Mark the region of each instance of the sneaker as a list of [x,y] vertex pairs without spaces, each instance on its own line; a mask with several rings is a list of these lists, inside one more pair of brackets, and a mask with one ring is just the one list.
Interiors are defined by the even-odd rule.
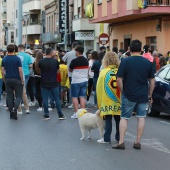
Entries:
[[31,102],[30,101],[29,106],[35,106],[35,103],[33,102]]
[[118,144],[114,146],[113,144],[112,148],[114,149],[118,149],[123,150],[125,149],[124,143],[120,144]]
[[50,119],[49,115],[45,115],[43,116],[44,120],[50,120]]
[[21,104],[22,107],[24,107],[24,104]]
[[141,145],[138,141],[138,143],[134,143],[133,148],[136,149],[141,149]]
[[72,103],[70,106],[68,106],[69,109],[73,109],[74,107]]
[[90,105],[90,101],[88,101],[87,100],[86,105]]
[[26,115],[27,114],[30,114],[30,111],[29,110],[25,110]]
[[61,115],[60,117],[59,115],[59,120],[65,120],[67,118],[63,115]]
[[38,112],[42,112],[43,110],[42,106],[41,108],[40,106],[37,110]]
[[3,107],[6,107],[8,105],[4,104]]
[[49,112],[50,111],[54,110],[52,108],[48,108]]
[[17,114],[23,114],[23,112],[21,111],[17,111]]
[[16,119],[18,119],[17,115],[17,111],[18,110],[14,109],[13,110],[10,114],[10,119],[18,120]]
[[101,144],[107,143],[111,143],[109,142],[105,142],[103,138],[96,141],[99,143],[103,143]]
[[75,112],[71,117],[73,119],[77,119],[77,116]]

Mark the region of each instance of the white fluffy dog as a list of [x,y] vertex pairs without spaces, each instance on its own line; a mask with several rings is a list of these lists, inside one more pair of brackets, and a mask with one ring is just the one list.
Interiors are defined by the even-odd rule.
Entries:
[[79,109],[76,113],[79,123],[82,135],[82,139],[81,137],[80,140],[83,140],[85,136],[85,130],[88,130],[89,134],[88,139],[92,138],[91,137],[91,130],[97,128],[98,128],[100,135],[101,138],[103,138],[105,123],[103,120],[100,116],[100,110],[97,110],[95,114],[93,114],[86,111],[88,110],[83,109]]

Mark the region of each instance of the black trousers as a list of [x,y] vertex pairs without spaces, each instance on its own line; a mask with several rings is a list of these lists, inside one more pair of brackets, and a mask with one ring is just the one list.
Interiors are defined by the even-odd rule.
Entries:
[[[104,141],[106,142],[110,142],[111,140],[112,126],[112,115],[106,115],[105,118],[106,123],[105,128]],[[114,119],[116,124],[116,129],[115,140],[118,141],[119,141],[120,136],[119,131],[120,116],[121,115],[114,115]]]
[[[22,99],[23,87],[22,82],[20,80],[14,79],[6,79],[6,85],[7,99],[7,103],[10,113],[12,112],[13,108],[17,110]],[[15,104],[14,101],[14,95],[15,97]]]
[[34,102],[35,92],[34,94],[35,82],[35,78],[30,76],[29,80],[28,81],[27,87],[27,91],[29,95],[32,102]]
[[92,90],[93,84],[93,78],[89,78],[88,82],[87,95],[87,101],[89,101]]
[[37,98],[39,106],[40,107],[42,107],[42,99],[41,86],[41,78],[39,77],[35,77],[35,85]]

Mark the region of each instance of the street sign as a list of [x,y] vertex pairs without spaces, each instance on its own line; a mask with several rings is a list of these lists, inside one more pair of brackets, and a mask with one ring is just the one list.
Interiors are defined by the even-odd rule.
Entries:
[[103,34],[100,34],[99,39],[99,43],[103,45],[106,45],[109,41],[109,35],[105,33],[101,33]]

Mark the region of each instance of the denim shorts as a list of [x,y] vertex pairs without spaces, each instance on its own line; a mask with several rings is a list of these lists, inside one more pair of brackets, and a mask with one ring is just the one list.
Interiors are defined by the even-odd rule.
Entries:
[[85,82],[81,83],[71,84],[71,96],[74,98],[81,97],[85,97],[86,96],[87,86],[88,82]]
[[148,105],[148,102],[144,103],[133,102],[129,101],[122,93],[122,97],[121,112],[121,118],[124,119],[129,119],[131,116],[134,109],[135,109],[136,113],[138,118],[142,118],[146,117],[146,109]]

